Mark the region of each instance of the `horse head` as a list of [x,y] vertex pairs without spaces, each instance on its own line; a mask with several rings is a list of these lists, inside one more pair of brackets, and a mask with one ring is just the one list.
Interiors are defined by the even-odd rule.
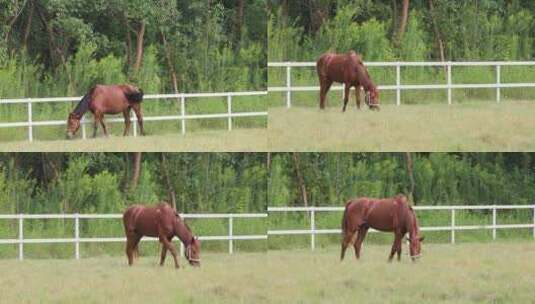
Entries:
[[376,86],[372,86],[367,90],[366,95],[366,99],[365,101],[368,106],[371,110],[375,110],[379,111],[380,110],[379,103],[379,91],[377,87]]
[[200,252],[201,246],[200,242],[197,237],[193,236],[192,237],[191,241],[189,245],[188,244],[184,253],[186,258],[190,264],[191,266],[198,267],[200,266]]
[[410,254],[412,261],[414,262],[421,257],[421,243],[426,238],[423,236],[416,236],[414,237],[408,237]]
[[75,134],[78,130],[80,126],[80,122],[83,115],[84,114],[76,114],[78,113],[71,112],[68,117],[67,124],[67,130],[66,135],[67,139],[72,139]]

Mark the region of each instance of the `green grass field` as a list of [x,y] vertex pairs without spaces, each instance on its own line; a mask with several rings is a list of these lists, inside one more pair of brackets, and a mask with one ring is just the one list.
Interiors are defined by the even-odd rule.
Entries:
[[271,302],[276,303],[510,303],[535,303],[535,291],[532,286],[535,281],[535,264],[531,261],[535,251],[535,242],[515,242],[451,245],[441,244],[423,245],[422,258],[418,263],[412,263],[405,254],[408,250],[404,244],[402,262],[387,263],[390,246],[364,245],[361,254],[361,260],[357,262],[351,252],[341,264],[339,261],[339,247],[332,247],[314,252],[309,250],[273,251],[268,252],[270,275],[273,283],[267,287]]
[[160,267],[156,256],[140,258],[133,267],[127,267],[126,258],[105,257],[77,260],[26,260],[22,262],[11,260],[0,260],[0,268],[2,272],[0,279],[0,292],[3,303],[243,303],[266,302],[269,297],[266,293],[266,284],[269,283],[268,271],[262,266],[266,253],[242,253],[234,255],[220,254],[202,254],[202,267],[195,269],[188,265],[182,257],[181,262],[182,268],[176,271],[169,255],[165,267]]
[[189,133],[185,135],[178,134],[170,135],[151,135],[143,137],[134,137],[110,136],[109,138],[99,137],[95,139],[79,140],[67,140],[37,141],[31,142],[25,141],[11,142],[7,142],[0,144],[0,151],[5,152],[16,152],[20,151],[29,152],[98,152],[102,151],[111,152],[126,152],[130,151],[141,152],[183,152],[208,151],[228,152],[267,151],[267,133],[266,129],[236,129],[231,131],[201,131]]
[[535,103],[527,101],[508,101],[500,104],[493,102],[479,102],[455,104],[449,106],[444,104],[404,105],[400,106],[384,105],[379,113],[366,110],[357,111],[353,103],[346,113],[341,113],[341,107],[331,107],[324,111],[311,107],[293,107],[289,109],[282,107],[276,107],[269,110],[268,134],[269,148],[274,151],[411,151],[424,151],[428,152],[441,151],[535,151],[535,118]]
[[339,263],[339,247],[330,247],[312,252],[308,250],[294,250],[272,251],[268,253],[204,254],[201,268],[195,269],[186,265],[175,271],[170,258],[164,267],[157,266],[157,256],[143,257],[132,267],[127,267],[125,257],[104,257],[75,260],[0,260],[0,293],[4,303],[145,303],[149,302],[168,303],[418,303],[534,303],[535,264],[531,262],[535,251],[535,241],[448,245],[444,244],[423,245],[423,258],[417,263],[411,263],[404,253],[401,263],[395,262],[390,264],[386,262],[390,246],[364,244],[362,258],[358,263],[351,252],[343,263]]

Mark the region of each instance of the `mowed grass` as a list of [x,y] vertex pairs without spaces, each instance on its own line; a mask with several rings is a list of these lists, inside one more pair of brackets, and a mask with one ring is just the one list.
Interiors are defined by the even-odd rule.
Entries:
[[270,269],[271,285],[267,286],[271,302],[276,303],[510,303],[535,303],[535,264],[532,259],[535,254],[535,241],[521,243],[510,242],[502,243],[458,244],[454,245],[444,244],[423,245],[423,257],[418,263],[412,263],[405,254],[407,249],[405,245],[401,262],[386,263],[390,246],[364,245],[360,261],[356,261],[352,250],[346,253],[346,259],[340,264],[338,247],[316,250],[270,251],[267,267]]
[[228,152],[267,151],[267,129],[236,129],[231,131],[203,131],[188,133],[184,135],[179,134],[169,135],[152,135],[141,137],[134,137],[110,136],[109,138],[101,137],[94,138],[89,139],[44,141],[37,141],[31,142],[25,141],[0,143],[0,151],[5,152],[99,152],[103,151],[108,152],[126,152],[130,151],[139,152],[194,152],[198,151],[207,152],[213,151],[224,152]]
[[424,244],[422,260],[413,264],[404,253],[401,262],[386,263],[390,246],[364,244],[361,261],[355,261],[352,251],[348,251],[345,262],[339,263],[339,247],[330,247],[312,252],[308,249],[302,249],[253,253],[238,253],[233,255],[209,253],[203,254],[202,266],[197,269],[187,266],[182,258],[182,269],[175,270],[169,257],[164,267],[157,266],[157,256],[140,258],[133,267],[127,267],[125,258],[111,257],[88,258],[79,260],[0,260],[0,293],[4,303],[248,303],[535,303],[535,265],[532,261],[535,251],[535,241],[511,242],[467,244]]
[[341,107],[330,107],[324,111],[310,107],[293,107],[289,109],[282,107],[271,108],[269,112],[268,131],[269,135],[268,144],[272,151],[393,151],[479,151],[535,151],[535,102],[523,101],[507,101],[499,104],[492,102],[474,102],[450,105],[444,104],[410,105],[384,105],[378,113],[367,109],[357,111],[353,103],[346,113],[341,113]]
[[182,268],[175,270],[170,254],[164,267],[157,266],[157,256],[140,258],[133,267],[127,267],[126,258],[91,258],[79,260],[26,260],[21,262],[14,260],[0,260],[0,295],[2,303],[247,303],[266,302],[269,296],[266,292],[266,286],[269,282],[269,272],[263,265],[266,257],[266,253],[239,253],[234,255],[222,254],[203,254],[202,266],[196,269],[186,264],[183,258],[181,260]]

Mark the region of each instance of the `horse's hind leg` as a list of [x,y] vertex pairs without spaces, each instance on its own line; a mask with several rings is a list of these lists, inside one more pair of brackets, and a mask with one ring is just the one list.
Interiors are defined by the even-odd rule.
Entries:
[[138,125],[140,129],[140,134],[144,136],[145,134],[143,127],[143,120],[142,113],[141,109],[140,104],[134,104],[133,106],[132,104],[132,109],[133,109],[136,115],[138,123]]
[[362,244],[366,236],[368,229],[368,227],[362,227],[359,231],[358,237],[356,243],[355,241],[354,247],[356,259],[359,259],[360,257],[360,253]]
[[130,108],[127,108],[127,109],[123,111],[123,114],[125,123],[125,127],[124,131],[123,136],[127,136],[129,132],[131,123],[130,116]]
[[328,80],[330,79],[320,77],[320,109],[324,109],[325,108],[325,104],[326,96],[332,84],[332,81]]
[[348,232],[345,234],[341,244],[341,254],[340,258],[341,262],[343,260],[345,256],[345,252],[347,248],[350,244],[354,244],[356,238],[359,231],[358,229],[353,232],[350,233]]

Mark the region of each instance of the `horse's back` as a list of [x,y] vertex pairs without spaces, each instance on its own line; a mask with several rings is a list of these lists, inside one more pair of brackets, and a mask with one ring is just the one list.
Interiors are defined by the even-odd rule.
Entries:
[[128,98],[129,94],[136,94],[137,90],[134,86],[128,85],[107,85],[97,84],[94,88],[92,95],[91,109],[94,111],[98,111],[109,114],[114,114],[121,113],[130,106],[130,102]]

